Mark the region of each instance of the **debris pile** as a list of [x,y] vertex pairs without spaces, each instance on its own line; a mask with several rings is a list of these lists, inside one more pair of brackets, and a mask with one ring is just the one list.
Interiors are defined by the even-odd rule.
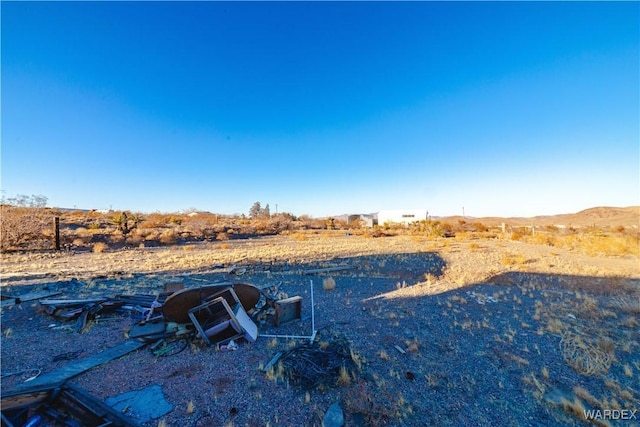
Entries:
[[[3,373],[2,377],[13,375],[31,375],[28,380],[10,390],[2,389],[2,425],[36,425],[47,420],[64,425],[111,425],[126,426],[138,424],[124,415],[116,403],[133,408],[127,395],[106,405],[84,392],[66,385],[67,380],[92,368],[120,357],[130,352],[146,346],[158,357],[178,354],[196,340],[209,346],[216,345],[220,350],[231,351],[239,349],[237,341],[241,339],[252,343],[258,338],[257,316],[271,312],[276,316],[275,326],[300,317],[301,296],[280,301],[277,294],[267,294],[251,284],[226,282],[187,288],[173,286],[155,295],[136,294],[88,299],[58,298],[59,292],[41,292],[3,299],[3,305],[16,305],[25,301],[40,300],[40,311],[58,320],[63,326],[49,324],[49,329],[64,329],[79,333],[86,332],[91,324],[106,319],[116,319],[124,314],[134,321],[126,332],[127,341],[91,356],[76,360],[80,352],[67,352],[55,357],[55,361],[71,360],[67,365],[41,375],[41,370],[25,370]],[[350,351],[339,346],[323,350],[303,350],[288,352],[283,359],[286,363],[299,363],[303,359],[323,367],[330,366],[332,372],[347,364],[344,359]],[[317,384],[324,381],[313,368],[291,365],[292,375]],[[159,409],[143,401],[134,418],[146,420],[156,418],[157,414],[149,409]],[[139,397],[140,391],[131,394]],[[159,400],[152,396],[151,401]]]
[[353,373],[358,371],[358,367],[353,358],[353,354],[347,339],[342,334],[329,341],[318,341],[304,343],[282,354],[279,361],[284,370],[284,374],[291,383],[298,385],[304,389],[309,389],[334,386],[341,381],[347,380],[346,375],[350,377]]

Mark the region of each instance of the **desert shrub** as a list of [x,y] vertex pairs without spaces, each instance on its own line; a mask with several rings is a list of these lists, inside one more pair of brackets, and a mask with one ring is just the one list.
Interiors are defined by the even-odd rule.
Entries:
[[288,214],[278,214],[271,217],[267,222],[267,228],[269,233],[277,234],[287,230],[290,230],[293,226],[293,219],[292,215]]
[[332,277],[328,277],[323,279],[323,289],[326,290],[334,290],[336,286],[335,278],[334,280]]
[[551,246],[555,246],[556,242],[556,239],[554,235],[546,233],[537,233],[530,236],[526,236],[522,239],[528,243],[544,245]]
[[184,222],[183,218],[176,216],[172,216],[174,215],[170,216],[168,222],[171,224],[180,225]]
[[455,233],[453,225],[449,223],[440,223],[439,226],[440,233],[439,235],[435,235],[435,237],[451,237],[455,235]]
[[160,238],[160,232],[156,231],[152,231],[144,236],[144,240],[147,241],[151,242],[152,241],[158,241]]
[[637,236],[623,235],[587,234],[579,233],[581,234],[571,234],[557,238],[557,246],[572,249],[591,255],[609,255],[620,256],[631,255],[640,256],[639,241]]
[[129,233],[133,230],[138,227],[138,225],[144,221],[144,219],[141,215],[128,213],[124,211],[114,215],[111,220],[118,230],[122,235],[125,242]]
[[478,222],[477,222],[471,225],[473,231],[478,232],[486,232],[490,229],[487,226],[482,223]]
[[290,235],[290,237],[296,240],[301,241],[306,241],[308,238],[309,237],[305,234],[301,232],[295,232]]
[[229,234],[234,234],[253,235],[258,234],[258,228],[252,224],[242,224],[238,227],[229,227],[226,229],[226,233]]
[[102,242],[97,242],[93,244],[93,249],[92,249],[94,253],[101,253],[105,251],[108,247],[108,246],[106,243]]
[[376,238],[392,236],[392,234],[391,233],[387,233],[383,231],[379,228],[375,228],[369,235],[369,233],[365,233],[365,237],[369,237]]
[[455,240],[458,241],[464,241],[471,240],[475,237],[474,233],[466,231],[462,232],[457,232],[455,235]]
[[177,235],[174,229],[167,229],[160,233],[159,239],[160,243],[165,244],[163,245],[175,244],[177,240]]
[[229,236],[226,232],[221,232],[216,234],[216,240],[223,241],[229,240],[230,237]]
[[[442,237],[443,235],[442,224],[438,221],[422,220],[411,223],[408,228],[408,232],[412,235],[417,235],[429,237],[433,238],[436,237]],[[395,228],[397,230],[401,230],[397,224],[389,224],[385,223],[384,227],[387,229]]]
[[47,198],[43,196],[31,195],[33,196],[19,195],[13,198],[3,199],[0,208],[0,250],[32,249],[39,249],[52,247],[52,243],[50,239],[46,239],[44,233],[52,228],[54,215],[50,209],[46,208]]
[[363,418],[365,425],[375,426],[390,425],[402,425],[405,418],[411,416],[413,410],[401,396],[396,399],[387,391],[376,387],[371,383],[359,379],[355,384],[349,385],[349,392],[345,393],[344,406],[347,411],[353,414],[358,414]]
[[183,228],[187,231],[191,233],[191,235],[197,238],[203,238],[215,235],[216,231],[216,227],[213,221],[209,218],[204,217],[199,215],[197,216],[190,217],[182,222]]
[[169,216],[158,213],[154,213],[152,214],[146,215],[145,219],[146,220],[139,225],[140,228],[147,228],[151,229],[156,228],[163,228],[169,224]]
[[526,263],[527,262],[527,258],[522,254],[504,254],[500,260],[501,264],[506,265],[522,265]]
[[520,240],[523,238],[524,234],[521,230],[514,230],[511,234],[510,236],[511,240],[516,240],[514,241]]

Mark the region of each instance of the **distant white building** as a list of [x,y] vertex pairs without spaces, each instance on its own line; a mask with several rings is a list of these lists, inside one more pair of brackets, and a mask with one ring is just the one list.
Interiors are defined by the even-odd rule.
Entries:
[[351,214],[353,215],[348,215],[347,222],[350,225],[358,223],[359,226],[372,228],[377,222],[376,222],[373,214]]
[[386,223],[409,224],[417,221],[428,220],[428,211],[425,209],[408,209],[406,210],[383,210],[378,213],[378,224],[382,226]]

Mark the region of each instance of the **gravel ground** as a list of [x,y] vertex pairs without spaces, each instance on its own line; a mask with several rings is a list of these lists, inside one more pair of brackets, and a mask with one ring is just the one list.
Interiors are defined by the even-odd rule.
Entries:
[[[337,401],[344,411],[346,425],[422,426],[427,425],[583,425],[579,404],[588,409],[640,409],[640,282],[637,278],[526,271],[493,271],[482,280],[457,286],[446,286],[453,269],[450,249],[448,255],[435,250],[340,257],[311,262],[246,264],[243,276],[232,276],[221,270],[168,273],[120,273],[80,280],[40,281],[37,285],[3,286],[2,294],[16,294],[49,288],[71,298],[110,296],[120,292],[157,294],[165,283],[179,281],[188,287],[230,279],[263,287],[279,285],[279,298],[301,295],[303,319],[275,328],[269,315],[259,326],[260,334],[305,335],[312,334],[310,287],[313,283],[318,348],[345,337],[352,352],[353,367],[348,376],[308,390],[276,370],[267,375],[261,370],[278,351],[287,352],[304,341],[259,337],[255,343],[240,342],[237,351],[223,351],[192,340],[179,354],[156,357],[147,346],[68,380],[100,399],[158,384],[174,410],[144,426],[276,426],[319,426],[329,405]],[[84,334],[51,327],[66,325],[43,312],[36,301],[2,308],[1,366],[3,374],[33,368],[45,373],[124,342],[126,330],[138,320],[128,312],[117,313],[92,324]],[[2,377],[2,391],[20,384],[33,372]],[[350,270],[314,275],[301,274],[306,269],[352,266]],[[334,290],[323,290],[323,281],[331,277],[335,282]],[[572,336],[575,349],[569,353],[567,344]],[[624,422],[625,426],[638,425],[638,419]],[[596,367],[587,372],[585,360]],[[72,360],[58,360],[62,354]]]

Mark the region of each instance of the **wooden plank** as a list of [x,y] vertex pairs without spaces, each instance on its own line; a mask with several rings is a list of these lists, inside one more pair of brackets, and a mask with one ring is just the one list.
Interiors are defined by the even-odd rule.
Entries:
[[65,307],[78,306],[87,304],[98,303],[104,302],[108,300],[107,298],[98,298],[94,299],[41,299],[40,304],[44,305],[48,305],[55,306],[60,308]]
[[263,369],[263,372],[267,372],[281,357],[283,353],[281,352],[277,352],[274,356],[267,364]]
[[353,266],[338,266],[336,267],[329,267],[316,269],[312,269],[303,271],[303,275],[308,275],[322,273],[335,272],[351,270],[356,268]]
[[128,340],[121,344],[89,357],[69,364],[69,365],[59,368],[46,374],[42,375],[26,384],[22,384],[16,387],[16,390],[42,385],[62,382],[79,374],[100,365],[123,356],[146,345],[146,343],[133,340]]
[[[57,411],[64,412],[74,423],[65,425],[139,427],[139,423],[123,414],[90,394],[85,390],[73,386],[69,384],[59,383],[45,386],[27,387],[19,390],[15,389],[8,391],[3,390],[1,401],[3,426],[13,427],[4,412],[24,410],[32,410],[36,413],[41,413],[48,408]],[[37,408],[41,403],[45,403],[47,408]]]
[[32,301],[35,300],[52,297],[60,294],[60,292],[50,291],[35,291],[37,292],[32,292],[21,295],[16,296],[6,295],[2,295],[2,306],[18,304],[22,302]]
[[49,291],[41,291],[29,293],[22,295],[16,297],[17,303],[31,301],[40,299],[47,298],[61,294],[61,292]]
[[45,389],[47,390],[33,391],[31,392],[7,397],[3,396],[2,399],[2,410],[5,411],[10,410],[16,408],[21,408],[37,404],[42,402],[46,400],[49,396],[49,389]]

